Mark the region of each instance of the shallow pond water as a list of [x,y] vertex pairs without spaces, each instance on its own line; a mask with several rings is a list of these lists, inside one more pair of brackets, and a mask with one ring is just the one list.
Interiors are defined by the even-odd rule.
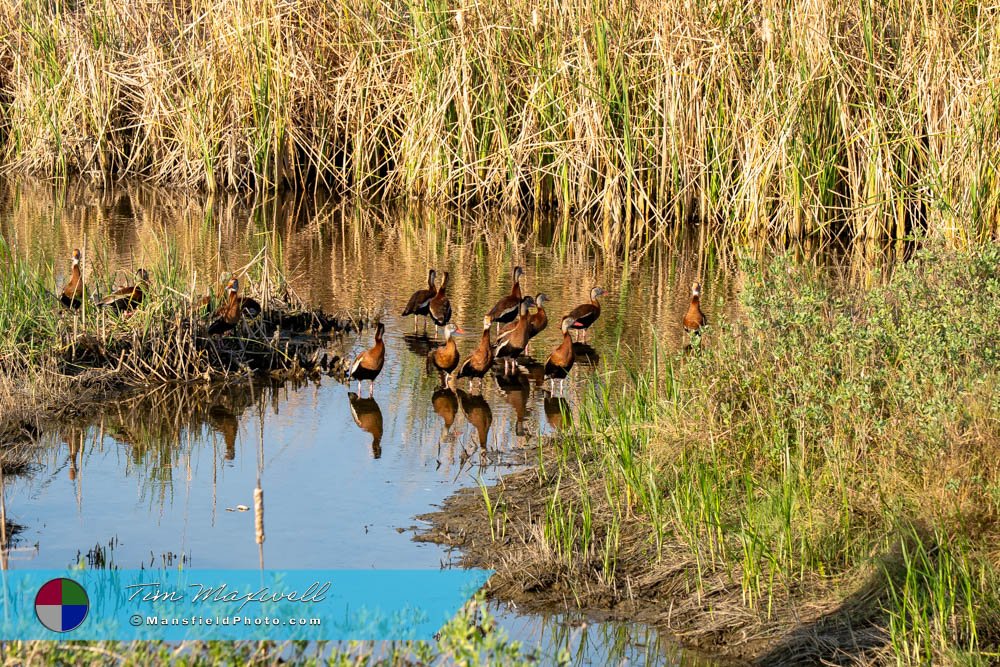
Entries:
[[[430,211],[367,209],[313,199],[283,199],[252,203],[136,188],[95,191],[88,188],[6,183],[0,201],[0,232],[14,249],[61,285],[73,247],[84,248],[85,275],[130,275],[135,268],[169,260],[193,275],[192,294],[202,294],[222,272],[238,272],[266,244],[279,256],[290,289],[308,305],[381,317],[386,325],[387,362],[371,400],[359,399],[348,386],[331,378],[300,384],[217,387],[160,387],[107,405],[100,414],[46,434],[31,473],[7,480],[7,515],[22,527],[10,567],[66,567],[82,561],[90,566],[222,568],[431,568],[449,565],[445,548],[411,540],[418,516],[431,510],[457,488],[486,482],[537,459],[537,448],[559,429],[590,373],[613,373],[618,356],[641,357],[652,345],[680,346],[685,342],[680,322],[694,278],[704,281],[704,308],[711,321],[730,299],[736,259],[710,251],[703,238],[660,243],[627,265],[608,256],[587,239],[572,238],[559,222],[534,222],[511,218],[462,218]],[[477,345],[483,315],[509,288],[514,264],[525,266],[524,292],[548,294],[550,327],[532,342],[532,357],[541,362],[559,340],[556,317],[586,299],[592,285],[606,288],[603,309],[562,398],[549,394],[529,375],[504,385],[488,377],[480,396],[462,380],[457,391],[441,390],[438,378],[425,372],[425,356],[435,336],[412,333],[414,322],[399,315],[410,293],[425,284],[428,267],[450,272],[449,293],[457,321],[469,333],[458,342],[464,356]],[[503,609],[499,619],[514,636],[553,653],[567,650],[575,662],[686,662],[673,645],[646,628],[612,623],[587,624],[572,615],[525,616]],[[267,539],[260,550],[255,540],[252,495],[259,477],[265,494]],[[372,344],[370,330],[342,338],[350,358]]]

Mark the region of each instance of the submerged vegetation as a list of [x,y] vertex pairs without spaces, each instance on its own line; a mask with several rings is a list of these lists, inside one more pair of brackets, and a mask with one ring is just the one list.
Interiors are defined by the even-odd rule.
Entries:
[[683,355],[661,350],[648,370],[631,371],[613,367],[592,383],[566,436],[540,456],[540,468],[452,499],[430,538],[465,546],[468,564],[498,568],[493,591],[526,604],[570,600],[583,607],[618,609],[622,615],[662,624],[690,642],[716,647],[762,663],[819,661],[912,664],[986,664],[1000,656],[1000,372],[1000,247],[991,245],[967,254],[932,247],[898,268],[884,284],[862,293],[840,291],[818,272],[780,257],[767,267],[746,266],[737,313],[715,324]]
[[339,192],[426,200],[513,210],[548,209],[585,214],[588,232],[606,247],[640,247],[674,223],[713,221],[737,233],[763,233],[780,238],[813,234],[897,238],[924,231],[960,246],[997,235],[1000,184],[994,158],[1000,147],[996,69],[1000,43],[997,8],[976,3],[884,2],[779,2],[475,3],[349,0],[336,6],[317,0],[248,3],[187,0],[171,3],[29,0],[0,6],[0,151],[6,169],[58,176],[80,173],[217,189],[326,188]]

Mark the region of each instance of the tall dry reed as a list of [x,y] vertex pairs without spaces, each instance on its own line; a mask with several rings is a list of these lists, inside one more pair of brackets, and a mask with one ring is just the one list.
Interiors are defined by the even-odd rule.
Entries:
[[678,0],[615,3],[506,1],[502,2],[262,0],[179,0],[168,3],[139,0],[28,0],[0,5],[0,148],[5,169],[55,175],[135,176],[158,182],[215,189],[325,186],[344,193],[415,198],[469,205],[582,213],[607,246],[634,247],[676,222],[714,220],[736,233],[792,237],[815,233],[894,238],[925,230],[960,245],[997,235],[1000,206],[995,156],[1000,148],[1000,107],[995,76],[1000,54],[999,8],[924,0],[848,3],[823,0],[694,3]]

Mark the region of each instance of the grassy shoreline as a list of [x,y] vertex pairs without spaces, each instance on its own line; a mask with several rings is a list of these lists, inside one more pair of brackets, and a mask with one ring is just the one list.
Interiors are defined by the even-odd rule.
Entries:
[[748,271],[740,296],[742,317],[716,324],[699,347],[687,355],[659,354],[649,371],[612,370],[590,387],[570,432],[540,456],[539,468],[509,477],[496,487],[457,494],[433,520],[428,539],[460,546],[466,565],[496,568],[492,593],[525,606],[576,605],[662,626],[692,644],[758,663],[827,661],[866,664],[988,664],[1000,656],[1000,467],[1000,411],[998,247],[990,246],[965,254],[932,247],[897,269],[887,284],[861,294],[839,294],[809,269],[780,259],[767,268]]
[[30,0],[0,7],[0,163],[9,171],[55,176],[131,177],[209,190],[323,187],[353,195],[399,197],[509,210],[551,209],[586,215],[588,232],[606,247],[640,247],[670,224],[707,219],[741,234],[761,233],[781,239],[812,234],[899,238],[920,230],[963,246],[995,236],[1000,215],[997,169],[999,99],[994,75],[999,42],[996,8],[967,3],[944,5],[912,0],[847,5],[835,2],[693,4],[677,0],[613,5],[578,3],[465,3],[350,0],[334,7],[319,0],[248,3]]
[[0,404],[0,440],[5,446],[0,458],[17,457],[17,448],[8,449],[5,445],[35,438],[42,425],[136,390],[179,384],[244,383],[262,380],[297,380],[322,374],[343,375],[345,362],[339,333],[365,327],[365,317],[334,316],[305,306],[289,290],[271,252],[266,248],[241,271],[245,294],[256,296],[263,304],[260,315],[242,317],[233,330],[221,336],[210,336],[207,328],[217,317],[199,301],[205,292],[195,289],[194,278],[170,246],[160,247],[157,257],[148,257],[149,283],[144,285],[142,303],[123,313],[97,306],[92,297],[101,286],[112,286],[114,277],[89,268],[84,256],[85,294],[80,310],[65,309],[48,286],[44,270],[25,262],[0,235],[0,303]]

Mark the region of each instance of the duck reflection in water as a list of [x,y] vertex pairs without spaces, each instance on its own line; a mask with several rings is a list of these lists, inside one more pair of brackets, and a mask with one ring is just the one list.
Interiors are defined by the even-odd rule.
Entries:
[[450,386],[446,386],[435,391],[432,396],[432,406],[435,413],[442,418],[444,425],[444,431],[441,439],[445,439],[450,433],[451,428],[455,420],[459,406],[458,398],[455,392]]
[[75,481],[78,475],[79,469],[78,465],[83,444],[84,432],[78,429],[68,428],[62,434],[62,438],[67,447],[69,455],[69,465],[68,476],[71,481]]
[[235,460],[235,443],[239,425],[237,417],[227,408],[219,404],[213,404],[209,409],[208,414],[209,422],[213,428],[221,434],[224,440],[225,446],[224,460],[231,461]]
[[531,357],[522,357],[518,362],[518,370],[522,370],[526,374],[529,384],[534,384],[535,387],[540,388],[544,386],[545,382],[545,370],[543,364]]
[[543,407],[547,422],[554,430],[560,430],[570,425],[571,421],[570,404],[564,397],[553,396],[550,392],[545,391],[543,401]]
[[479,444],[481,449],[486,450],[490,428],[492,424],[493,416],[489,404],[481,394],[473,395],[458,388],[457,393],[464,413],[467,419],[476,429]]
[[409,351],[422,358],[426,358],[434,346],[438,345],[425,333],[408,333],[403,335],[404,343]]
[[599,363],[600,357],[599,353],[590,344],[586,343],[574,342],[572,346],[575,362],[581,366],[590,367],[594,367]]
[[372,436],[371,450],[373,459],[379,459],[381,455],[381,440],[383,433],[383,416],[378,403],[373,397],[361,398],[354,391],[348,394],[352,417],[358,427]]
[[495,374],[497,386],[505,395],[515,414],[515,435],[521,437],[525,436],[524,421],[530,396],[530,380],[527,374],[516,371],[510,375]]

